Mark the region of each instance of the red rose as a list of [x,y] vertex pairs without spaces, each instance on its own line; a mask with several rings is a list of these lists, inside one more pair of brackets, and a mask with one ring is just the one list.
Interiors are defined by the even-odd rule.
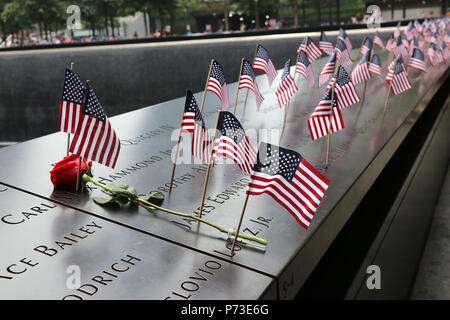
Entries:
[[[55,164],[54,168],[50,171],[51,180],[54,186],[59,186],[63,185],[72,187],[76,188],[75,187],[77,183],[77,179],[79,163],[79,156],[72,154],[67,156],[62,160]],[[90,173],[90,169],[92,164],[92,161],[87,162],[84,158],[81,163],[80,178],[85,172]]]

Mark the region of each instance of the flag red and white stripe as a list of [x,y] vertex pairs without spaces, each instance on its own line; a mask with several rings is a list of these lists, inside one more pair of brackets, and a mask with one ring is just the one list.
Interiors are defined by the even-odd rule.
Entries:
[[330,183],[330,181],[299,154],[295,151],[264,143],[261,143],[258,154],[258,159],[250,179],[247,192],[248,195],[255,196],[266,194],[270,196],[288,211],[302,227],[308,228]]
[[256,157],[256,153],[251,144],[249,139],[245,133],[245,131],[240,123],[233,114],[227,111],[220,111],[217,130],[221,133],[219,137],[215,139],[213,151],[213,162],[215,162],[216,157],[220,156],[231,159],[234,163],[238,165],[241,170],[251,175]]
[[192,138],[191,151],[193,156],[201,160],[205,163],[210,163],[212,143],[208,130],[202,116],[199,108],[197,104],[194,96],[190,90],[188,90],[186,96],[185,107],[181,127],[182,132],[186,132],[192,134]]
[[368,63],[369,52],[367,52],[367,53],[363,55],[358,63],[353,70],[351,74],[351,79],[354,84],[358,84],[362,82],[367,81],[371,76],[369,69],[369,61]]
[[386,78],[386,82],[391,86],[391,90],[395,96],[411,88],[412,87],[409,81],[407,73],[400,54],[394,61],[394,65],[390,66],[388,74]]
[[86,92],[86,96],[83,105],[83,117],[81,122],[75,133],[70,147],[70,151],[78,156],[92,160],[113,168],[115,167],[120,151],[120,141],[112,127],[101,106],[93,90],[87,85]]
[[324,97],[320,101],[311,115],[308,121],[308,126],[310,133],[311,138],[314,140],[318,139],[324,136],[340,130],[344,129],[345,125],[341,112],[337,106],[335,98],[331,99],[333,95],[332,93],[333,87],[328,87]]
[[349,76],[346,70],[340,65],[335,80],[333,77],[329,83],[331,84],[336,80],[335,89],[335,93],[337,104],[340,109],[343,109],[351,105],[360,101],[360,98],[357,93],[356,89]]
[[334,51],[332,55],[329,58],[327,62],[321,72],[319,76],[319,86],[321,86],[328,81],[333,74],[336,66],[336,52]]
[[263,72],[267,75],[269,83],[270,87],[277,76],[277,71],[274,66],[269,56],[268,52],[265,48],[260,45],[258,45],[256,49],[255,56],[253,63],[253,68],[254,70],[258,70]]
[[297,92],[298,88],[293,78],[290,74],[290,59],[285,64],[281,78],[281,80],[276,90],[276,94],[278,103],[280,108],[284,107]]
[[75,133],[80,121],[83,117],[82,112],[82,104],[84,100],[85,94],[85,89],[81,81],[70,69],[66,69],[65,74],[62,97],[60,102],[59,121],[60,127],[60,131],[68,133]]

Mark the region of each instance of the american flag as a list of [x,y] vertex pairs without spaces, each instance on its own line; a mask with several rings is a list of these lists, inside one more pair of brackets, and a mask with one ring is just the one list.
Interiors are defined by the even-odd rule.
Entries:
[[404,32],[405,35],[408,41],[412,39],[413,39],[414,36],[413,31],[414,30],[413,23],[414,22],[410,21],[407,26]]
[[400,32],[400,27],[401,23],[399,21],[394,31],[394,38],[396,38],[400,36],[401,30]]
[[376,54],[374,54],[369,64],[369,72],[373,75],[381,76],[381,72],[382,70],[380,57]]
[[327,62],[321,72],[319,76],[319,86],[321,86],[326,82],[327,82],[331,75],[332,76],[333,75],[336,65],[336,51],[334,51],[332,55],[331,54]]
[[401,40],[406,50],[410,49],[409,48],[409,41],[406,36],[404,32],[401,37]]
[[352,72],[351,77],[352,81],[354,84],[358,84],[369,79],[370,79],[371,75],[369,71],[369,52],[367,52],[367,53],[363,55]]
[[214,93],[221,101],[221,110],[227,110],[229,105],[227,84],[224,73],[222,68],[217,61],[213,60],[212,64],[211,73],[210,73],[207,85],[207,91]]
[[389,68],[388,74],[386,78],[387,83],[391,85],[391,89],[394,95],[401,93],[411,88],[411,85],[408,79],[408,76],[401,56],[398,56],[394,61],[393,67]]
[[412,53],[415,47],[416,48],[420,48],[421,46],[419,41],[419,37],[415,36],[411,42],[410,47],[410,53]]
[[409,66],[413,68],[421,70],[425,72],[427,71],[427,68],[425,62],[425,58],[423,52],[418,48],[414,48],[413,53],[409,61]]
[[321,57],[322,53],[321,49],[314,43],[310,37],[306,37],[300,45],[297,51],[298,52],[302,51],[302,50],[306,52],[308,56],[310,61],[313,62],[319,58]]
[[342,65],[346,67],[350,66],[353,62],[352,61],[348,50],[343,40],[339,38],[337,41],[336,54],[337,58],[341,64]]
[[334,53],[334,49],[333,45],[324,32],[322,31],[320,36],[319,43],[319,48],[328,55],[332,55]]
[[360,97],[359,97],[353,84],[346,70],[341,66],[339,66],[336,78],[335,91],[337,103],[340,109],[343,109],[351,105],[360,101]]
[[247,192],[248,195],[257,196],[263,194],[268,194],[291,214],[302,227],[308,228],[319,205],[330,183],[330,181],[299,154],[295,151],[262,142],[259,149],[257,159]]
[[381,48],[384,48],[384,43],[382,39],[381,35],[379,31],[376,31],[373,41],[373,43]]
[[345,44],[347,49],[350,50],[353,48],[350,40],[346,32],[343,28],[340,28],[338,38],[339,39],[343,40]]
[[394,47],[395,47],[395,41],[394,34],[392,33],[389,38],[386,44],[386,48],[387,50],[392,52]]
[[438,51],[435,43],[431,42],[429,45],[428,50],[428,55],[430,62],[433,66],[441,62],[442,62],[442,56],[439,51]]
[[408,56],[408,52],[405,47],[400,37],[399,36],[392,46],[394,55],[396,56],[399,54],[401,54],[403,58],[404,57]]
[[308,121],[308,126],[310,133],[311,138],[314,140],[318,139],[324,136],[340,130],[344,129],[345,125],[341,112],[337,106],[337,102],[334,96],[332,100],[332,94],[333,89],[330,85],[326,90],[326,92],[324,96],[318,104],[314,111],[311,115]]
[[267,75],[270,87],[277,76],[277,72],[269,56],[268,52],[265,48],[260,45],[258,45],[255,54],[255,56],[253,64],[253,69],[261,71],[267,74]]
[[306,52],[302,50],[301,49],[298,56],[298,60],[296,66],[295,72],[299,74],[304,77],[307,81],[308,85],[309,88],[313,87],[314,83],[314,76],[311,63]]
[[251,144],[249,139],[245,133],[244,129],[236,117],[231,113],[227,111],[220,111],[217,130],[219,130],[220,137],[215,138],[213,154],[213,163],[215,160],[216,156],[220,156],[231,159],[238,165],[241,170],[249,174],[252,173],[254,162],[255,164],[256,153]]
[[115,167],[120,151],[120,141],[110,123],[92,88],[87,84],[82,111],[83,115],[80,124],[75,132],[70,148],[71,152],[83,158],[86,158],[100,163],[112,168]]
[[60,130],[64,132],[71,133],[75,133],[82,115],[81,111],[83,100],[84,102],[85,89],[82,83],[78,77],[70,70],[66,68],[64,81],[62,98],[60,104],[59,120],[60,124]]
[[256,82],[255,75],[253,71],[251,63],[245,59],[243,59],[243,63],[240,77],[239,88],[237,89],[244,89],[246,88],[250,90],[255,94],[257,107],[259,111],[260,106],[264,99],[264,98],[261,93]]
[[296,85],[294,80],[290,74],[290,59],[285,63],[284,67],[280,82],[276,90],[276,94],[279,106],[281,108],[287,104],[290,100],[296,93],[298,89],[297,85]]
[[370,37],[365,37],[365,39],[363,41],[362,45],[360,49],[360,54],[364,55],[372,50],[373,45]]
[[181,127],[182,132],[192,133],[192,144],[191,149],[192,155],[200,159],[205,163],[210,163],[211,151],[211,139],[208,132],[205,122],[201,114],[201,112],[197,104],[194,96],[190,90],[187,90],[184,111]]
[[444,60],[448,60],[450,57],[450,53],[449,49],[443,40],[440,45],[440,49],[441,51],[442,57]]
[[438,32],[433,32],[433,33],[430,39],[430,42],[437,44],[439,42],[440,38],[440,36]]

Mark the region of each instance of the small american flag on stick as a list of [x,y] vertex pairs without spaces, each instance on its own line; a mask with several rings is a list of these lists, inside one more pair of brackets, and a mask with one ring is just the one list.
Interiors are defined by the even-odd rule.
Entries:
[[321,72],[319,76],[319,86],[321,86],[329,80],[329,78],[333,75],[336,65],[336,51],[334,51],[330,56],[327,62]]
[[227,111],[221,111],[219,115],[217,130],[219,131],[219,137],[214,140],[213,161],[214,163],[216,156],[220,156],[231,159],[238,165],[241,170],[249,174],[252,173],[254,162],[255,164],[256,153],[253,148],[248,137],[247,136],[244,129],[236,117],[231,113]]
[[320,37],[319,44],[319,48],[328,55],[332,55],[334,52],[334,47],[333,45],[324,32],[322,30]]
[[360,101],[360,97],[359,97],[355,88],[346,70],[341,66],[339,66],[336,77],[335,92],[337,103],[340,109],[343,109],[351,105]]
[[66,69],[64,81],[62,98],[60,104],[59,120],[60,124],[60,130],[67,133],[75,133],[82,115],[81,110],[85,95],[85,90],[84,86],[76,74],[69,69]]
[[262,142],[259,149],[256,163],[250,181],[247,192],[248,195],[255,196],[266,194],[270,196],[288,211],[303,228],[308,228],[318,207],[328,188],[330,181],[299,154],[295,151]]
[[241,73],[239,85],[239,89],[244,89],[246,88],[250,90],[255,94],[257,107],[259,111],[260,106],[264,99],[264,98],[261,93],[256,82],[255,74],[254,74],[251,63],[247,60],[243,58],[243,63]]
[[87,84],[82,111],[83,115],[80,124],[75,132],[73,140],[70,147],[70,151],[78,156],[98,162],[109,167],[114,168],[116,164],[120,151],[120,141],[110,123],[92,88]]
[[211,150],[212,142],[210,137],[204,120],[201,114],[200,108],[198,106],[194,96],[190,90],[187,90],[184,111],[181,127],[182,132],[192,133],[192,142],[191,151],[193,156],[201,160],[205,163],[210,163]]
[[211,70],[208,81],[207,86],[207,91],[214,93],[221,101],[221,110],[227,110],[229,105],[227,84],[223,70],[221,66],[217,61],[213,60]]
[[373,43],[381,48],[384,48],[385,47],[381,35],[379,31],[376,31],[373,41]]
[[346,32],[343,28],[340,28],[338,38],[344,41],[345,44],[347,49],[350,50],[353,48],[350,40]]
[[258,45],[256,49],[255,56],[253,64],[253,68],[254,70],[258,70],[263,72],[267,75],[270,87],[277,76],[277,72],[269,56],[268,52],[265,48],[260,45]]
[[284,67],[280,82],[276,90],[276,94],[278,102],[280,108],[284,107],[296,93],[298,89],[297,85],[296,85],[294,80],[290,74],[290,59],[285,63]]
[[393,66],[389,70],[388,74],[386,78],[386,82],[390,85],[392,93],[395,95],[399,94],[411,88],[411,85],[408,79],[408,75],[405,68],[403,61],[400,55],[394,61]]
[[312,88],[314,84],[314,76],[311,63],[306,52],[302,50],[301,49],[298,55],[298,60],[296,66],[295,72],[302,76],[307,80],[308,86],[310,88]]
[[340,37],[337,41],[336,54],[338,61],[339,59],[340,64],[346,67],[349,67],[353,63],[350,56],[349,51],[346,46],[344,42]]
[[365,39],[363,41],[362,45],[360,49],[360,54],[364,55],[372,50],[373,45],[372,43],[372,39],[369,37],[365,37]]
[[358,84],[369,79],[370,79],[371,75],[369,71],[369,52],[367,52],[367,53],[363,55],[352,72],[351,77],[352,81],[354,84]]
[[381,76],[381,74],[382,70],[380,57],[376,54],[374,54],[369,64],[369,71],[373,77],[373,75]]
[[426,72],[427,72],[427,68],[425,62],[425,58],[423,53],[421,49],[417,48],[413,48],[413,53],[409,61],[409,66],[412,68],[418,69],[423,71]]
[[321,49],[314,43],[310,37],[306,37],[300,45],[297,51],[298,52],[302,51],[302,50],[306,52],[308,56],[310,61],[313,62],[319,58],[321,57],[322,53]]
[[333,94],[333,90],[332,85],[327,87],[326,92],[324,96],[316,107],[314,111],[311,115],[308,121],[308,126],[310,133],[311,138],[314,140],[318,139],[324,136],[340,130],[344,129],[345,125],[341,112],[337,106],[336,100]]

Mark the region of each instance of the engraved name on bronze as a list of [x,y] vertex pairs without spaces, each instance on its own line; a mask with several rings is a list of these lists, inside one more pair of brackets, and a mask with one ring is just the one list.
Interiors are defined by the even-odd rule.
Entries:
[[130,254],[126,254],[123,258],[119,259],[103,270],[99,272],[95,275],[87,282],[83,284],[77,289],[74,290],[74,293],[66,295],[61,299],[66,300],[83,300],[87,298],[94,297],[101,290],[108,287],[110,285],[120,279],[120,275],[126,272],[131,271],[136,264],[142,262],[142,259],[137,257]]
[[91,237],[99,230],[103,228],[98,222],[93,221],[78,228],[69,234],[51,243],[41,244],[35,246],[29,256],[20,259],[11,263],[6,263],[6,266],[0,266],[0,280],[11,280],[20,275],[35,269],[43,260],[55,257],[61,252],[72,247],[78,243]]
[[207,260],[204,264],[197,268],[185,279],[181,281],[179,287],[170,293],[164,300],[178,299],[182,299],[186,300],[191,299],[193,295],[201,290],[202,286],[213,278],[222,267],[222,264],[216,260]]

